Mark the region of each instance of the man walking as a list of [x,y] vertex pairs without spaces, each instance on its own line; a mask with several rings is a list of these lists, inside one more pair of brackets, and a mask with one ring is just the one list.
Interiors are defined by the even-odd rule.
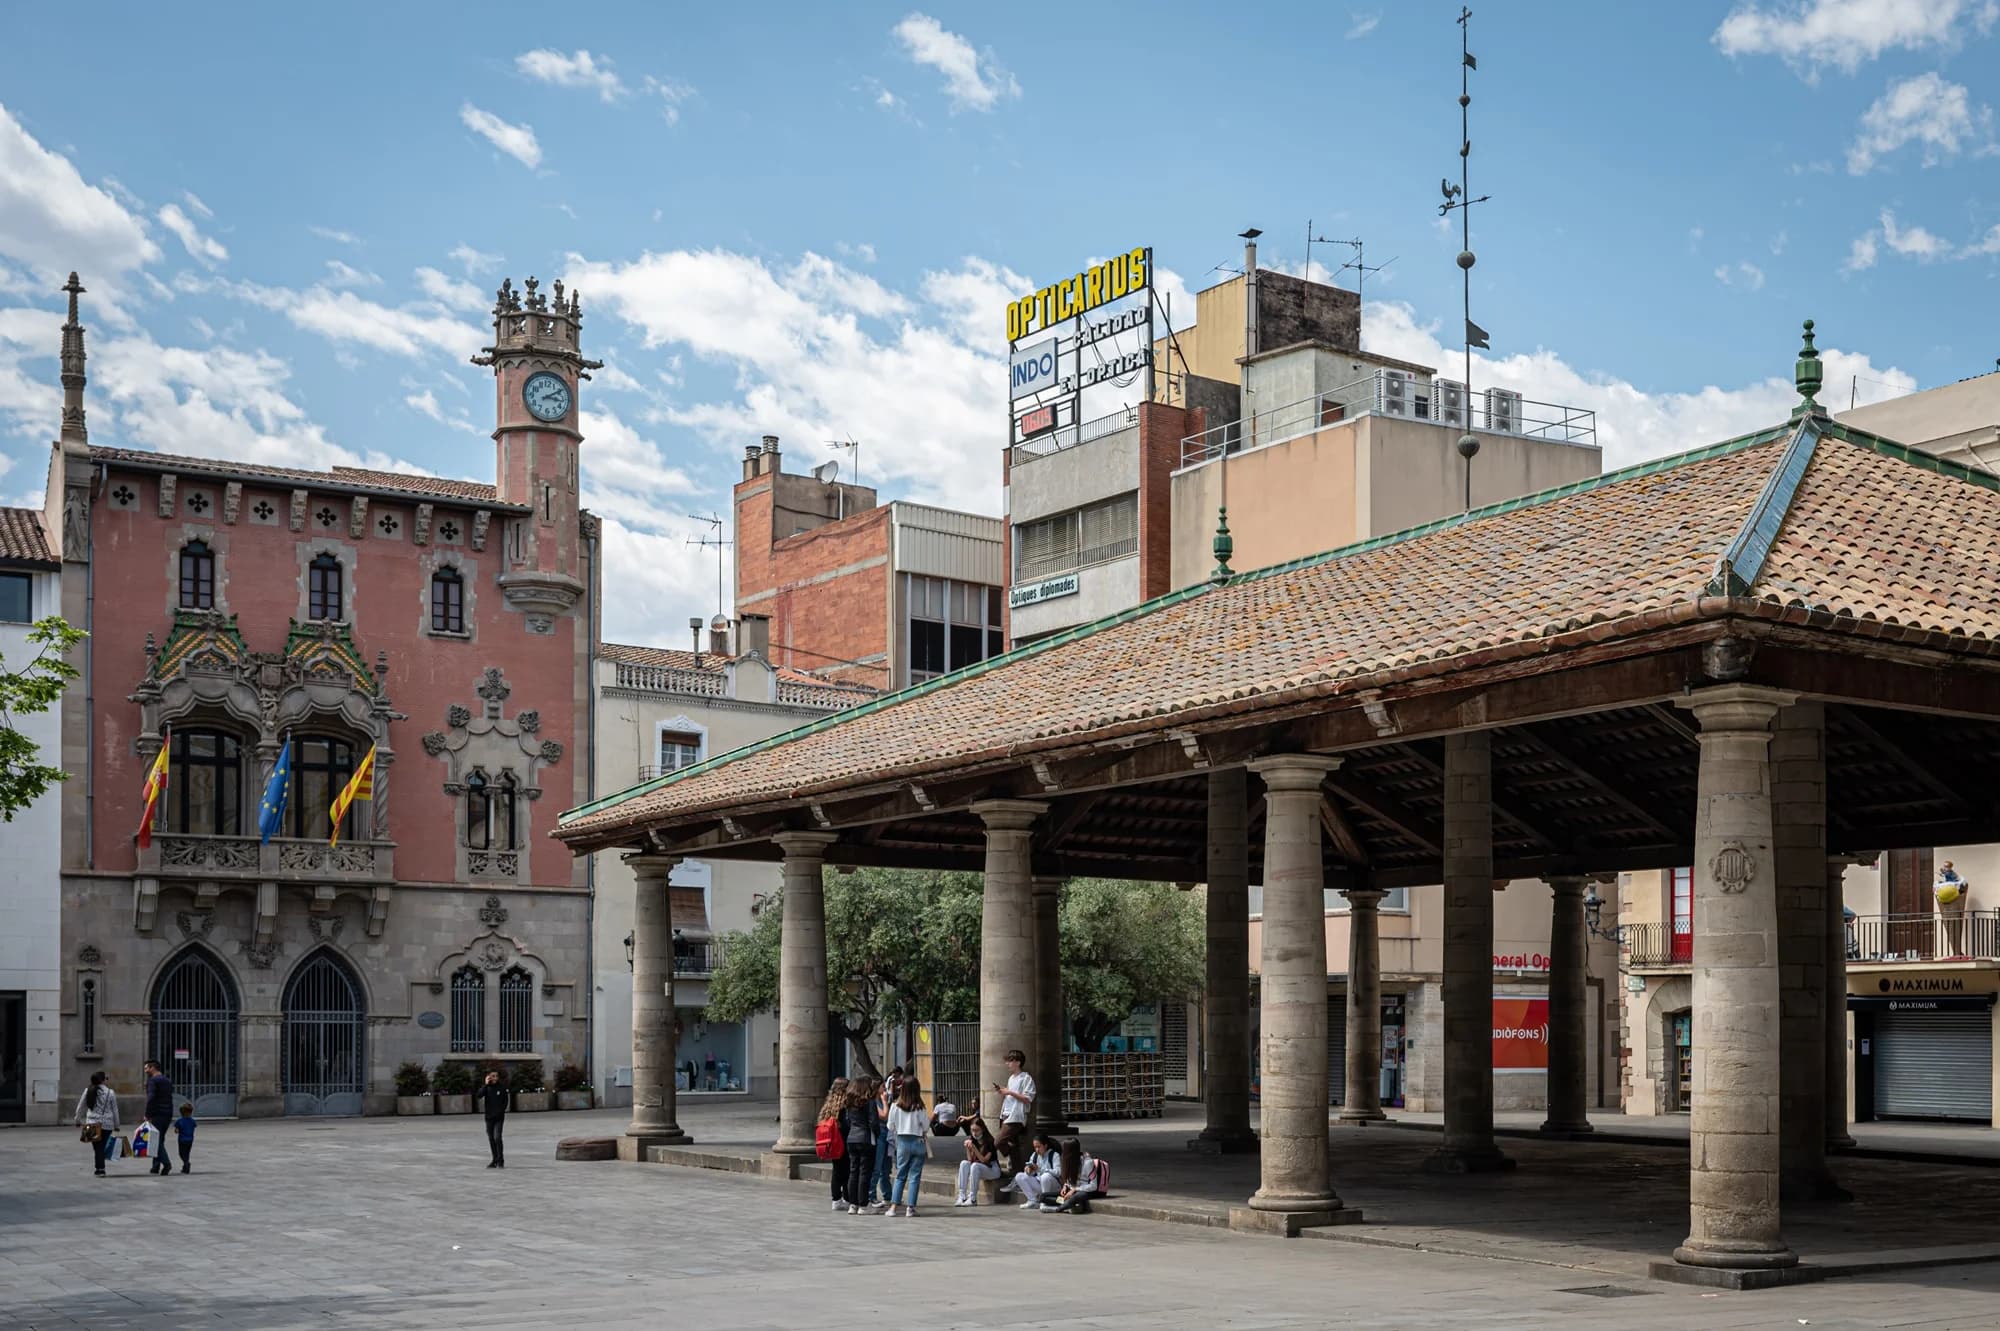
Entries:
[[502,1083],[498,1072],[488,1072],[483,1083],[475,1093],[474,1100],[483,1111],[491,1158],[488,1168],[504,1168],[503,1130],[509,1092]]
[[143,1115],[152,1128],[151,1156],[152,1160],[151,1175],[171,1176],[173,1172],[167,1149],[167,1132],[175,1117],[173,1083],[154,1059],[145,1062],[145,1097]]
[[1036,1086],[1032,1076],[1024,1070],[1026,1058],[1023,1051],[1016,1049],[1007,1052],[1005,1060],[1009,1075],[1005,1088],[995,1083],[992,1089],[1000,1094],[1002,1127],[997,1140],[998,1151],[1006,1160],[1005,1177],[1011,1181],[1001,1190],[1006,1191],[1012,1187],[1011,1180],[1020,1173],[1022,1165],[1022,1154],[1026,1141],[1028,1115],[1036,1094]]

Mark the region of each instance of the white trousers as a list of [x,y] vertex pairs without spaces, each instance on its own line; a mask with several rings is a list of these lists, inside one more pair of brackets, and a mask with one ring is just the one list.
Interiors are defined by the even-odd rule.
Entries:
[[980,1181],[999,1178],[1000,1169],[998,1164],[980,1164],[967,1158],[959,1163],[957,1189],[959,1198],[973,1196],[975,1189]]
[[1025,1203],[1037,1203],[1044,1194],[1052,1194],[1059,1190],[1059,1176],[1053,1172],[1038,1173],[1032,1169],[1023,1171],[1017,1175],[1014,1182]]

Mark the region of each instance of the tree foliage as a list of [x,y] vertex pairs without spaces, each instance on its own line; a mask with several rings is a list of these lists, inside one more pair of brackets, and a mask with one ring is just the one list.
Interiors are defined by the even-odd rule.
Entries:
[[[980,874],[866,870],[825,876],[829,1001],[864,1070],[876,1070],[864,1043],[879,1030],[908,1021],[977,1021],[982,901]],[[1065,887],[1060,914],[1063,978],[1070,1025],[1081,1047],[1094,1050],[1140,1003],[1192,995],[1203,979],[1204,922],[1200,898],[1163,884],[1077,878]],[[778,1004],[783,898],[781,893],[768,900],[750,930],[728,936],[722,964],[710,981],[708,1011],[715,1020],[736,1021]]]
[[47,711],[60,697],[67,682],[80,674],[66,656],[87,635],[54,616],[37,621],[26,636],[38,653],[16,670],[0,659],[0,820],[12,821],[14,814],[41,796],[53,784],[67,778],[63,769],[42,763],[39,746],[19,731],[15,718]]

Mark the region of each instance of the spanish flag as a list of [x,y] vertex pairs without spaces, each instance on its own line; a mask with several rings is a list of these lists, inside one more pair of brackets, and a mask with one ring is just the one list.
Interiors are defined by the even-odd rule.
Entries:
[[346,785],[337,796],[330,807],[329,814],[331,829],[329,847],[337,845],[341,821],[354,800],[372,801],[373,772],[376,756],[376,746],[372,745]]
[[149,847],[158,803],[167,786],[171,735],[170,728],[163,730],[159,752],[146,777],[144,788],[144,806],[137,834],[137,844],[141,849]]

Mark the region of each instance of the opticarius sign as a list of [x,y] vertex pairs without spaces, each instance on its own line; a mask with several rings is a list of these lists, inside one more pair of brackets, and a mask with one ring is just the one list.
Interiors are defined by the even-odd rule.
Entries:
[[1145,289],[1150,283],[1150,250],[1142,246],[1095,265],[1067,279],[1009,302],[1005,323],[1010,344],[1031,333],[1077,317],[1101,305]]

